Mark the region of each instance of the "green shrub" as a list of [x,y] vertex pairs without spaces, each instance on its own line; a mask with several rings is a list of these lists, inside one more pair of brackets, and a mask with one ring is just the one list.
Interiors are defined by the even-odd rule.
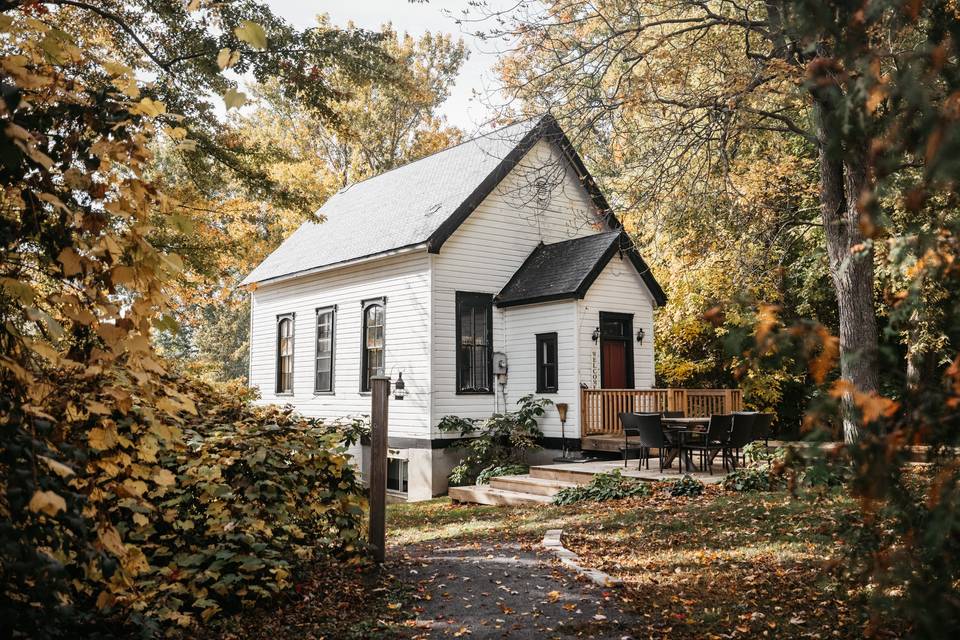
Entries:
[[626,498],[636,496],[649,496],[652,492],[649,483],[622,476],[621,471],[618,469],[608,473],[595,474],[589,484],[562,489],[554,498],[554,504],[561,505],[567,505],[585,501],[602,501]]
[[674,497],[687,496],[700,496],[704,491],[704,484],[687,473],[682,478],[669,482],[668,491],[669,495]]
[[[48,439],[31,450],[8,438],[0,452],[4,519],[0,527],[0,618],[11,622],[12,635],[35,638],[122,635],[188,634],[202,621],[211,621],[222,611],[247,607],[288,589],[300,564],[320,555],[335,555],[347,562],[361,560],[359,534],[365,501],[363,488],[344,445],[363,429],[358,420],[332,426],[298,416],[289,408],[252,406],[250,391],[234,388],[225,390],[179,379],[169,381],[169,409],[161,412],[145,402],[118,377],[91,377],[84,379],[64,377],[43,421],[30,418],[0,399],[0,416],[15,433],[25,433],[24,424]],[[27,475],[15,473],[18,467],[35,470]]]
[[725,477],[722,484],[724,489],[732,491],[767,491],[775,489],[783,483],[780,480],[772,476],[769,469],[761,467],[744,467],[736,470]]
[[530,466],[526,465],[512,464],[514,465],[506,465],[490,466],[484,469],[477,475],[476,484],[481,485],[489,483],[490,479],[501,476],[527,474]]
[[537,420],[544,415],[546,407],[553,403],[548,399],[527,395],[518,400],[518,411],[499,413],[486,419],[476,420],[453,416],[445,416],[437,426],[443,432],[456,432],[465,439],[458,447],[466,452],[451,472],[449,479],[452,486],[475,483],[482,471],[491,468],[524,465],[529,452],[540,448],[539,441],[543,436]]

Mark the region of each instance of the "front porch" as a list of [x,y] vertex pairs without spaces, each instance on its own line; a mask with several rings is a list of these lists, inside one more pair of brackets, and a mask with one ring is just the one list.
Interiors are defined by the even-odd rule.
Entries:
[[580,426],[581,450],[586,451],[620,453],[623,442],[622,428],[618,417],[620,413],[678,411],[689,417],[707,417],[713,414],[729,413],[743,410],[742,390],[736,389],[688,389],[671,388],[667,389],[582,389],[580,399]]

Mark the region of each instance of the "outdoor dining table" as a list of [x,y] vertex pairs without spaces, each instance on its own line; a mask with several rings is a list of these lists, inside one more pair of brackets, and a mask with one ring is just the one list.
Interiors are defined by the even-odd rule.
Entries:
[[[660,420],[665,428],[666,428],[670,438],[677,438],[673,442],[681,448],[689,435],[702,433],[703,429],[697,427],[703,427],[709,424],[711,418],[707,417],[665,417]],[[673,447],[664,462],[664,466],[671,467],[673,461],[679,453],[679,447]],[[686,471],[692,471],[694,467],[692,456],[688,451],[685,457],[686,467]]]

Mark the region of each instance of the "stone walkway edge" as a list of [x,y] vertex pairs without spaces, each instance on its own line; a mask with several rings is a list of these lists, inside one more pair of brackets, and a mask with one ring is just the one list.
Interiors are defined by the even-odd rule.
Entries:
[[555,555],[561,563],[598,586],[605,587],[614,587],[622,584],[621,580],[597,569],[592,569],[582,566],[578,555],[564,547],[561,540],[562,529],[552,529],[546,531],[541,545]]

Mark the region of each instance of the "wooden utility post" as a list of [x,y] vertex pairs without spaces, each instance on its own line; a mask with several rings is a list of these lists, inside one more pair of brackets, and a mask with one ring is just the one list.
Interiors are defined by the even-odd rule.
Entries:
[[390,390],[390,378],[383,376],[372,376],[371,381],[371,448],[370,493],[369,542],[374,552],[374,559],[381,564],[385,558],[385,520],[388,441],[387,437],[388,421],[388,402]]

